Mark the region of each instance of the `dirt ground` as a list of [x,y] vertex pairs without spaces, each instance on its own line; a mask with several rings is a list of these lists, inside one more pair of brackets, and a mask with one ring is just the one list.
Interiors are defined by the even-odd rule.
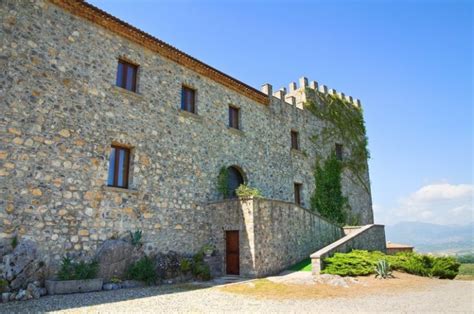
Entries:
[[326,284],[315,284],[310,272],[296,272],[283,276],[273,277],[246,282],[223,286],[219,289],[224,292],[232,293],[250,296],[257,298],[278,299],[317,299],[333,297],[353,297],[376,294],[392,294],[410,291],[421,291],[435,285],[442,285],[449,281],[416,276],[398,272],[394,272],[394,278],[386,279],[377,279],[372,276],[355,277],[356,282],[347,287],[343,287]]

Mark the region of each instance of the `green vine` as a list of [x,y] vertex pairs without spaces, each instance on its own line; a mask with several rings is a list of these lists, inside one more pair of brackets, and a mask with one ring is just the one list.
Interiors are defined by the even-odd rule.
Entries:
[[224,165],[220,170],[217,179],[217,190],[222,194],[224,198],[228,198],[230,195],[230,191],[228,186],[228,182],[229,174],[228,170]]
[[316,187],[310,200],[311,209],[320,213],[324,217],[335,223],[342,224],[346,223],[348,217],[346,209],[348,205],[348,199],[342,195],[341,177],[342,163],[333,155],[332,155],[324,161],[322,165],[316,164],[314,174]]
[[[367,145],[368,143],[362,109],[335,95],[324,94],[308,89],[306,93],[316,93],[316,102],[312,101],[307,101],[305,105],[308,110],[313,113],[316,117],[325,122],[322,128],[320,135],[314,135],[311,140],[320,147],[326,147],[340,141],[349,149],[350,153],[347,157],[342,160],[342,166],[350,171],[353,176],[348,176],[351,180],[363,187],[366,192],[370,195],[370,189],[364,178],[367,171],[367,161],[370,157]],[[322,160],[322,156],[317,156],[317,160]]]

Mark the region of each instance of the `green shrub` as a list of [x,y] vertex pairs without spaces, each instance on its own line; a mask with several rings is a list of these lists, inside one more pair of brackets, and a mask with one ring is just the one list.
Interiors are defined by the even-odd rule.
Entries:
[[67,257],[64,257],[61,263],[59,272],[58,273],[58,278],[61,280],[83,280],[96,278],[97,273],[99,265],[97,261],[92,261],[88,263],[83,261],[77,262],[71,261],[73,260]]
[[203,262],[204,258],[204,252],[202,249],[200,250],[194,255],[192,259],[194,264]]
[[186,273],[188,273],[192,268],[192,262],[190,260],[186,259],[182,259],[180,263],[180,268],[181,272]]
[[427,255],[423,255],[415,253],[400,253],[394,256],[390,256],[393,268],[404,272],[421,276],[430,277],[431,275],[431,270],[434,258]]
[[261,192],[258,189],[250,187],[244,184],[242,184],[236,189],[236,193],[238,197],[243,198],[248,198],[252,197],[257,198],[261,198],[262,196]]
[[413,253],[400,253],[396,255],[386,255],[378,251],[372,252],[361,250],[354,250],[349,253],[337,253],[332,257],[323,260],[326,266],[322,273],[333,274],[344,276],[354,276],[367,275],[376,273],[378,260],[386,260],[390,265],[392,269],[397,270],[416,275],[431,277],[431,276],[449,279],[453,279],[458,273],[460,264],[452,257],[438,257]]
[[140,230],[138,230],[134,232],[129,231],[131,239],[131,242],[133,246],[136,246],[141,244],[142,235],[142,231]]
[[204,250],[202,249],[198,251],[198,253],[193,256],[192,271],[193,276],[201,280],[206,280],[206,281],[211,279],[211,275],[209,265],[207,265],[204,261]]
[[194,264],[193,269],[193,274],[197,279],[204,280],[206,281],[211,279],[210,266],[203,262],[200,263]]
[[149,257],[145,256],[130,266],[127,272],[129,279],[137,280],[142,281],[149,285],[156,283],[157,276],[154,265],[153,261]]
[[384,257],[383,253],[379,252],[372,252],[370,253],[366,251],[355,250],[350,253],[336,253],[333,257],[327,258],[324,261],[325,267],[322,271],[322,273],[339,275],[342,276],[363,276],[375,273],[375,268],[377,261]]
[[432,274],[434,277],[438,277],[442,279],[454,279],[457,275],[459,272],[460,263],[453,257],[437,257],[434,261],[433,263]]

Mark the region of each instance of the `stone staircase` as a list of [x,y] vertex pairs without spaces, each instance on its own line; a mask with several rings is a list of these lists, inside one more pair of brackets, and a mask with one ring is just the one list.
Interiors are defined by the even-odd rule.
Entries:
[[321,249],[314,253],[310,256],[312,263],[312,271],[313,275],[319,275],[321,270],[324,268],[324,259],[333,255],[337,252],[344,253],[350,252],[351,250],[356,249],[372,251],[379,251],[386,252],[386,244],[384,226],[385,225],[371,224],[363,226],[347,227],[344,230],[345,236]]

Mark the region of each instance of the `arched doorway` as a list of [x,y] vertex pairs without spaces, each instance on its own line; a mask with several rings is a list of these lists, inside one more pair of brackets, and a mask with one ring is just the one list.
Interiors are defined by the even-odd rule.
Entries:
[[236,189],[242,184],[244,184],[244,177],[242,171],[238,167],[234,166],[230,166],[229,168],[228,166],[228,184],[229,198],[233,198],[237,197],[236,193]]

